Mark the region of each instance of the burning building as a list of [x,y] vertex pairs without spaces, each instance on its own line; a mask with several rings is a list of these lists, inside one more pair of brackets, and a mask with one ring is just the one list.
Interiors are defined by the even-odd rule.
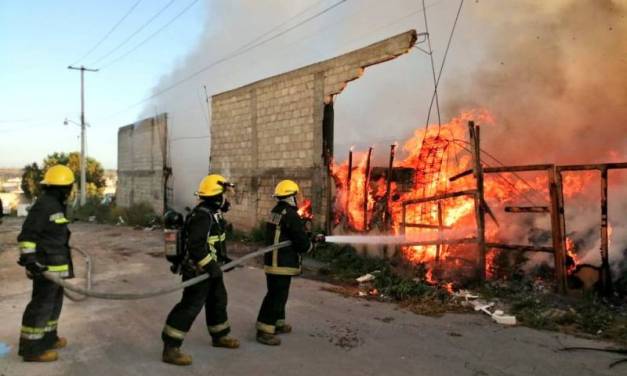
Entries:
[[[341,56],[212,96],[210,170],[226,174],[239,185],[230,219],[239,227],[247,230],[259,224],[272,204],[271,189],[277,180],[287,177],[297,180],[310,200],[315,223],[335,232],[402,234],[438,244],[413,244],[397,250],[406,259],[415,263],[450,262],[455,264],[477,266],[476,243],[480,244],[479,262],[486,277],[495,276],[495,257],[503,252],[528,253],[534,262],[548,261],[558,266],[561,281],[580,264],[618,263],[615,258],[626,242],[627,223],[612,213],[612,205],[599,205],[599,185],[607,181],[610,196],[616,192],[614,207],[620,207],[625,199],[624,176],[612,168],[626,159],[627,87],[626,65],[619,55],[625,48],[625,8],[615,1],[581,2],[564,0],[544,4],[521,1],[513,14],[506,3],[485,1],[473,6],[473,20],[508,18],[508,22],[485,22],[493,28],[486,38],[485,59],[491,63],[477,64],[464,79],[446,81],[447,94],[442,100],[443,122],[423,128],[417,120],[405,124],[416,132],[395,146],[388,165],[374,164],[367,149],[353,151],[348,161],[333,152],[334,97],[351,81],[360,77],[366,67],[406,54],[416,41],[417,33],[410,31]],[[482,125],[481,150],[476,150],[467,125],[470,120]],[[606,206],[615,224],[599,226],[601,215],[594,212]],[[577,163],[593,163],[582,171],[574,171]],[[484,198],[476,200],[479,189]],[[611,243],[618,252],[609,251]]]

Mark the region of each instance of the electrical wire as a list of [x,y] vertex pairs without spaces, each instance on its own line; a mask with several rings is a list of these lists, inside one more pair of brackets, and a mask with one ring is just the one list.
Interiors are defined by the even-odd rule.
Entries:
[[[436,106],[438,110],[438,117],[439,115],[439,109],[438,90],[439,84],[443,71],[450,48],[456,27],[458,23],[463,5],[465,0],[460,0],[460,4],[451,30],[443,58],[440,67],[433,94],[430,103],[428,111],[426,126],[427,130],[430,120],[430,116],[434,100],[436,101]],[[441,125],[439,122],[438,131],[439,136]]]
[[120,25],[133,11],[143,0],[137,0],[128,10],[114,25],[99,41],[82,56],[69,65],[71,66],[75,65],[87,57],[101,45]]
[[147,21],[143,24],[120,43],[96,60],[88,65],[94,66],[101,62],[101,61],[105,59],[118,50],[131,40],[134,36],[141,32],[143,29],[149,25],[171,6],[176,0],[170,0],[167,4],[158,11]]
[[242,46],[241,45],[239,50],[244,49],[276,31],[280,29],[288,24],[293,20],[305,14],[318,6],[327,0],[320,0],[314,4],[304,9],[295,15],[289,18],[284,22],[280,24],[273,27],[264,33],[260,35],[256,38],[250,41]]
[[[369,28],[369,31],[361,34],[355,38],[349,40],[345,43],[350,44],[362,40],[384,29],[397,24],[405,20],[423,12],[419,9],[395,19],[388,23],[376,26],[375,28]],[[283,47],[289,47],[303,42],[314,37],[318,37],[334,31],[326,25],[325,26],[306,36],[293,43],[289,44]],[[106,120],[110,119],[139,105],[152,98],[148,98],[131,105],[108,116],[104,119]],[[434,7],[445,0],[438,0],[426,6],[427,9]],[[289,19],[291,20],[299,15],[296,15]],[[391,141],[395,141],[397,139],[390,139]],[[162,95],[157,93],[155,96]],[[249,41],[246,45],[250,44]],[[350,143],[345,145],[351,145]],[[282,23],[286,24],[287,22]]]
[[340,5],[349,0],[340,0],[318,12],[294,25],[274,35],[251,45],[245,49],[238,48],[231,53],[223,57],[218,59],[186,76],[161,90],[111,115],[107,119],[111,118],[134,107],[135,107],[163,94],[184,83],[219,64],[227,61],[244,53],[261,46],[307,23],[312,20],[321,16],[329,12]]
[[[430,59],[431,65],[432,74],[434,83],[434,92],[437,112],[438,120],[438,130],[441,126],[441,118],[440,111],[438,94],[437,89],[438,81],[436,77],[432,46],[431,43],[431,37],[429,32],[425,0],[421,0],[422,6],[425,30],[426,34],[426,38],[428,45],[428,54]],[[428,128],[430,118],[432,105],[431,107],[430,105],[429,110],[427,117],[427,121],[426,128]]]
[[[516,187],[514,183],[513,183],[503,176],[503,173],[497,173],[496,175],[512,188],[516,192],[526,201],[533,206],[539,206],[535,202],[528,197],[526,193],[521,191]],[[539,195],[536,188],[532,186],[521,177],[517,174],[513,173],[518,179],[522,180],[525,184],[529,186],[532,192]],[[457,145],[460,147],[470,153],[472,153],[471,150],[462,145]],[[482,162],[488,167],[492,167],[491,165],[484,161]],[[461,140],[454,140],[455,143]],[[481,152],[486,153],[482,149]],[[501,163],[497,161],[497,163]]]
[[200,0],[193,0],[178,13],[173,17],[166,23],[161,27],[140,42],[124,53],[116,58],[113,59],[101,66],[100,70],[107,68],[121,60],[138,49],[146,43],[164,30],[185,13],[194,5]]
[[174,138],[170,139],[171,142],[183,140],[198,139],[206,139],[210,138],[210,135],[205,135],[203,136],[196,136],[182,137]]
[[[510,172],[511,174],[523,182],[529,188],[535,193],[537,194],[541,201],[545,199],[541,197],[540,192],[538,192],[537,188],[533,187],[530,183],[519,174],[516,172]],[[493,160],[493,161],[502,166],[506,166],[506,164],[501,161],[495,157],[495,156],[488,152],[482,149],[480,151],[487,156]],[[456,139],[456,141],[462,142],[464,143],[469,144],[467,141],[463,140]]]

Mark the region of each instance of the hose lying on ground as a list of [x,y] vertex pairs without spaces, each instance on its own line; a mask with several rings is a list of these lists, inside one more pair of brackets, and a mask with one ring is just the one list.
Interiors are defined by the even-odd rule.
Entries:
[[[86,252],[81,249],[76,247],[72,247],[72,251],[76,251],[84,257],[85,261],[85,269],[86,267],[85,276],[86,280],[85,283],[85,289],[89,291],[92,287],[92,265],[91,256]],[[70,293],[69,289],[64,289],[64,295],[69,299],[75,302],[80,302],[85,300],[89,297],[86,295],[75,296]]]
[[[89,260],[88,271],[88,288],[83,288],[72,285],[65,280],[59,277],[55,273],[47,272],[42,273],[46,278],[70,291],[86,296],[103,299],[116,300],[132,300],[143,299],[167,294],[187,287],[198,283],[210,277],[210,275],[205,273],[181,283],[171,286],[148,292],[134,293],[116,293],[97,291],[93,291],[89,288],[91,284],[91,259],[87,258]],[[284,241],[258,250],[250,253],[236,260],[231,261],[220,268],[224,271],[234,267],[249,259],[259,256],[279,248],[285,247],[291,245],[291,241]]]
[[[565,347],[559,350],[564,351],[578,351],[576,350],[592,351],[605,352],[625,355],[627,353],[627,349],[623,348],[606,348],[584,347]],[[612,368],[618,365],[623,363],[627,363],[627,358],[623,358],[613,362],[609,364],[608,368]]]

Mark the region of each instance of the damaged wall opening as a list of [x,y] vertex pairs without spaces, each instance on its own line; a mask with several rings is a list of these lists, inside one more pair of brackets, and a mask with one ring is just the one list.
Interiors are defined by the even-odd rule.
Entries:
[[416,32],[411,30],[343,55],[225,92],[212,96],[211,154],[210,171],[225,174],[237,184],[235,203],[228,215],[230,221],[240,229],[247,230],[254,228],[264,219],[274,204],[272,197],[273,188],[278,181],[287,178],[295,180],[301,187],[304,197],[311,198],[314,226],[324,228],[329,226],[330,212],[330,182],[327,166],[333,157],[333,106],[331,98],[342,91],[349,82],[360,77],[366,67],[393,59],[408,52],[416,40]]

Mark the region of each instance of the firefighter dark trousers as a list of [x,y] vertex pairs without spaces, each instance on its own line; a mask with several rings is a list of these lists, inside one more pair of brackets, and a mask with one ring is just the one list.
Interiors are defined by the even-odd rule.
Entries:
[[[174,307],[168,316],[165,326],[162,333],[162,340],[166,346],[176,347],[180,347],[193,322],[204,306],[206,317],[206,323],[210,335],[215,340],[226,335],[230,332],[230,327],[227,315],[227,294],[222,276],[219,278],[210,278],[204,281],[184,289],[181,301]],[[193,277],[183,277],[184,281]]]
[[23,315],[18,355],[23,356],[37,356],[52,348],[55,343],[58,339],[57,330],[57,324],[62,309],[63,301],[63,288],[48,280],[41,276],[33,278],[33,287],[31,300],[28,304]]
[[267,286],[267,292],[260,309],[257,321],[257,329],[265,333],[274,334],[277,326],[280,327],[285,324],[285,309],[288,298],[290,285],[292,276],[288,275],[282,275],[266,274]]

